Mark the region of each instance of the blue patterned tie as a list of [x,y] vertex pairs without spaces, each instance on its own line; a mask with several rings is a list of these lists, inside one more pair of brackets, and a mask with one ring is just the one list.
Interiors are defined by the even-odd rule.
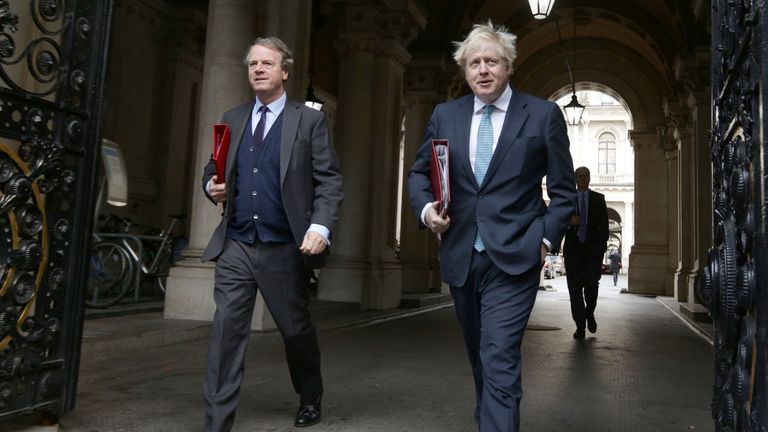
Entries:
[[[478,131],[474,173],[477,181],[478,185],[482,185],[488,167],[493,153],[493,126],[491,120],[491,114],[493,110],[493,105],[487,105],[483,107],[483,114],[481,118]],[[478,228],[474,243],[474,248],[481,253],[485,248],[480,236]]]

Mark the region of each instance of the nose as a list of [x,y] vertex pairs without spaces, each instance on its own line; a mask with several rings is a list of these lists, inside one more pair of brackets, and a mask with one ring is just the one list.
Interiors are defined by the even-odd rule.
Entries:
[[486,62],[484,61],[482,61],[479,63],[478,72],[482,74],[487,73],[488,69],[488,66]]

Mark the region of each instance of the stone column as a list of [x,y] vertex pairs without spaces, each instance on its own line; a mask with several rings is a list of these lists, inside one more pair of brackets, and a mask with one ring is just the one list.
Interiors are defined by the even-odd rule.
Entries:
[[[669,242],[669,256],[668,267],[673,270],[665,275],[665,286],[672,286],[675,297],[678,298],[678,293],[682,288],[677,279],[680,253],[680,242],[678,241],[680,234],[680,208],[679,199],[680,195],[679,158],[679,151],[673,138],[670,138],[664,152],[667,162],[668,177],[674,181],[669,181],[668,186],[669,199],[668,216],[670,221],[669,228],[669,238],[673,240]],[[666,139],[666,134],[672,132],[664,126],[659,128],[659,132],[663,143]]]
[[[622,245],[627,244],[634,244],[634,233],[635,235],[634,226],[634,202],[624,202],[625,207],[624,220],[622,232]],[[622,247],[622,263],[624,263],[623,268],[625,275],[628,271],[629,265],[629,258],[630,248]]]
[[703,91],[692,94],[689,100],[693,122],[692,183],[692,195],[694,199],[692,203],[694,231],[692,241],[693,264],[688,277],[688,303],[695,303],[695,285],[697,273],[707,264],[707,253],[712,244],[712,217],[713,213],[712,200],[712,174],[710,144],[711,111],[709,95],[712,93],[709,87],[705,87]]
[[676,239],[671,239],[671,243],[677,243],[678,254],[675,275],[675,298],[679,301],[687,301],[687,279],[692,267],[693,255],[692,247],[694,234],[693,213],[694,201],[699,200],[693,193],[693,175],[692,171],[693,147],[689,128],[679,126],[676,130],[676,136],[678,140],[679,153],[678,158],[678,175],[679,195],[677,199],[678,214],[676,219],[671,221],[670,225],[676,225],[678,235]]
[[261,37],[275,36],[283,40],[292,51],[294,58],[294,65],[288,81],[284,84],[288,96],[294,100],[304,102],[309,81],[308,73],[310,53],[310,44],[312,13],[312,0],[261,0],[258,7],[260,12],[269,11],[268,13],[262,13],[257,21],[256,36]]
[[[159,141],[167,143],[167,148],[156,150],[155,166],[159,175],[158,179],[162,189],[160,202],[161,208],[156,219],[157,224],[166,226],[165,215],[172,214],[186,213],[192,208],[189,187],[198,180],[193,178],[195,159],[195,146],[189,144],[196,140],[195,127],[200,108],[200,93],[202,85],[203,69],[204,36],[207,17],[203,12],[184,6],[174,8],[166,29],[166,40],[167,46],[165,76],[163,91],[159,92],[159,112],[168,113],[156,122],[155,135],[159,137]],[[186,221],[181,221],[176,228],[176,234],[185,234]]]
[[635,151],[635,172],[643,174],[635,176],[635,242],[630,253],[629,284],[629,291],[633,293],[664,295],[672,295],[671,289],[668,291],[665,285],[665,275],[668,269],[669,247],[668,231],[669,217],[667,211],[669,203],[667,170],[665,157],[660,145],[657,131],[630,131],[630,139]]
[[[189,248],[184,252],[186,258],[171,269],[167,287],[164,314],[165,318],[201,320],[211,321],[216,307],[213,301],[213,263],[200,263],[200,257],[213,231],[221,219],[221,206],[214,207],[204,193],[200,184],[203,168],[211,156],[212,125],[219,122],[222,115],[226,110],[248,101],[253,95],[247,80],[247,71],[242,61],[247,47],[254,39],[258,4],[248,0],[211,0],[209,6],[202,88],[194,162],[194,180]],[[257,300],[252,328],[259,330],[275,327],[260,296]]]
[[340,53],[338,110],[336,125],[336,142],[344,179],[345,200],[340,213],[340,220],[333,239],[333,252],[319,282],[319,298],[326,300],[360,302],[364,308],[383,309],[398,307],[402,290],[402,272],[394,250],[399,135],[402,118],[401,105],[404,66],[411,60],[405,47],[425,23],[425,17],[414,0],[381,2],[348,0],[330,0],[336,6],[342,30],[336,43]]
[[408,202],[407,189],[408,172],[422,143],[425,127],[433,111],[436,104],[446,100],[449,76],[447,72],[448,64],[440,57],[414,59],[409,65],[405,80],[405,122],[404,145],[403,205],[401,213],[400,247],[399,258],[403,273],[403,293],[440,291],[440,274],[437,254],[438,248],[436,236],[428,230],[418,228],[418,216],[413,211]]

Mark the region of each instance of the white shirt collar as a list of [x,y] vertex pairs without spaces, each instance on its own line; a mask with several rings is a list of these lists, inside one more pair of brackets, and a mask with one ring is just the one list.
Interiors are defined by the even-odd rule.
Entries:
[[[276,100],[268,104],[267,103],[267,107],[272,114],[279,116],[283,110],[285,106],[287,100],[287,96],[286,92],[282,92],[284,93]],[[255,98],[255,102],[253,110],[255,116],[259,108],[263,105],[258,98]]]
[[[498,99],[490,104],[494,106],[494,110],[499,110],[503,112],[507,111],[513,93],[511,87],[507,83],[506,89]],[[476,96],[474,98],[474,113],[481,113],[484,106],[488,105]]]

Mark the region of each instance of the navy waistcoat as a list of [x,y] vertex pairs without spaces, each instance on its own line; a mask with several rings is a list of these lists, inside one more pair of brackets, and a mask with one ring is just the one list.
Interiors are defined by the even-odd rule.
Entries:
[[282,113],[271,127],[260,148],[254,148],[255,141],[252,132],[250,118],[238,148],[236,163],[234,208],[227,229],[227,237],[250,244],[254,243],[257,237],[260,241],[286,243],[294,241],[282,201],[280,181],[280,152]]

